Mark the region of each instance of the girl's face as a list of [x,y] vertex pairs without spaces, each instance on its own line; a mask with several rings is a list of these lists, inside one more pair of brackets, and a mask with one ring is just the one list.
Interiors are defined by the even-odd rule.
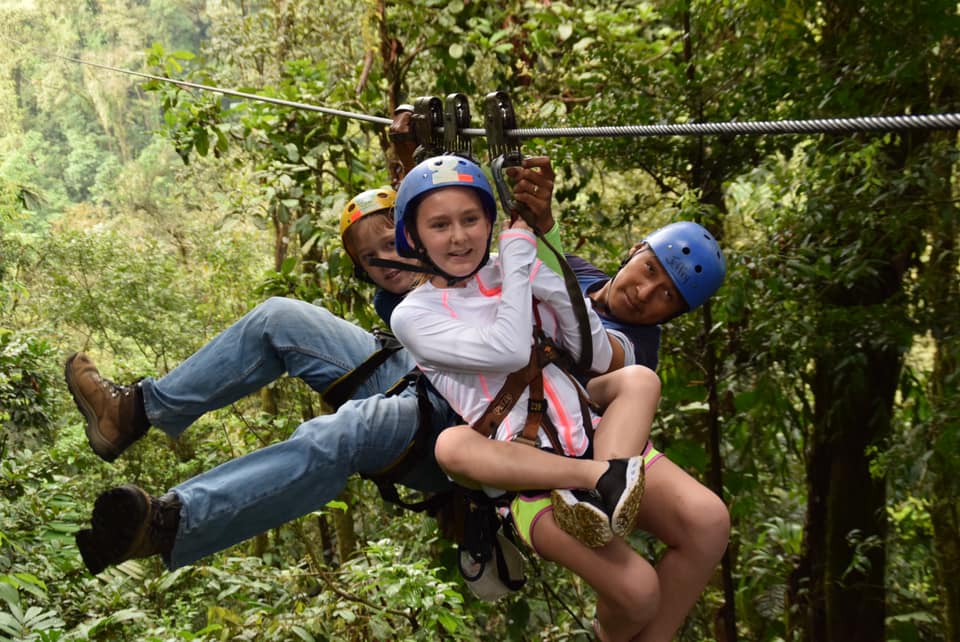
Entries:
[[[416,231],[429,258],[440,270],[452,276],[465,276],[475,271],[486,254],[492,226],[484,210],[480,199],[472,188],[460,187],[448,187],[429,192],[419,203],[416,214]],[[446,288],[446,279],[434,276],[433,283]]]

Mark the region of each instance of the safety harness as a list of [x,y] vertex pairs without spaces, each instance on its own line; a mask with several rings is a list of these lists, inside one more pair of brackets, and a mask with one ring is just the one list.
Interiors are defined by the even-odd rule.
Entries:
[[[436,519],[443,536],[458,544],[458,568],[468,586],[482,599],[496,599],[525,585],[524,575],[508,564],[511,554],[518,555],[514,530],[497,511],[510,499],[488,497],[483,491],[470,489],[453,484],[450,490],[424,494],[422,499],[412,500],[401,496],[398,485],[404,476],[431,456],[430,449],[433,427],[431,423],[433,408],[427,393],[427,378],[415,368],[384,393],[393,397],[410,386],[415,386],[419,415],[417,432],[405,452],[386,468],[360,476],[372,481],[385,501],[415,512],[424,512]],[[376,329],[374,333],[382,346],[355,368],[334,381],[322,394],[323,400],[335,410],[353,396],[358,388],[393,354],[403,348],[391,332]]]
[[[503,208],[515,219],[518,215],[529,223],[540,241],[557,256],[580,329],[581,349],[577,363],[543,331],[536,300],[532,302],[535,322],[530,360],[525,367],[510,374],[479,420],[472,424],[473,429],[489,438],[529,388],[526,422],[514,440],[535,447],[539,445],[539,430],[543,428],[554,452],[563,453],[557,431],[549,417],[544,392],[543,369],[553,363],[572,380],[580,398],[581,414],[587,434],[592,440],[591,403],[571,372],[587,373],[593,360],[590,326],[585,304],[575,275],[563,256],[537,229],[528,210],[512,198],[503,175],[504,168],[520,165],[523,159],[515,139],[508,139],[505,131],[517,128],[509,98],[504,92],[495,92],[487,96],[485,116],[490,147],[492,173]],[[386,395],[395,395],[410,385],[416,385],[419,415],[418,431],[406,452],[388,467],[375,473],[362,475],[375,483],[383,499],[407,509],[428,514],[436,518],[444,535],[458,543],[460,550],[460,572],[471,587],[494,569],[506,592],[521,589],[526,578],[511,575],[504,546],[513,546],[516,541],[515,531],[508,514],[497,509],[508,505],[513,493],[491,499],[486,493],[454,485],[452,490],[427,495],[424,499],[410,502],[401,497],[396,485],[402,477],[427,457],[433,429],[431,425],[432,407],[427,394],[425,376],[415,369],[389,390]],[[415,104],[413,124],[418,144],[415,158],[450,151],[470,157],[469,139],[458,134],[469,125],[469,109],[464,98],[459,94],[447,96],[445,114],[438,99],[430,97],[420,98]],[[322,398],[335,409],[354,396],[360,385],[388,358],[402,347],[391,333],[378,331],[381,348],[353,370],[340,378],[324,391]],[[389,266],[411,270],[410,264],[390,262]],[[439,123],[444,125],[444,140],[437,136]],[[465,554],[473,563],[470,572],[464,565]]]
[[571,374],[575,367],[568,353],[543,332],[536,302],[533,303],[535,326],[533,332],[534,343],[528,363],[522,368],[511,373],[479,419],[472,424],[472,428],[487,437],[493,435],[516,404],[525,390],[529,389],[527,413],[522,431],[514,437],[514,441],[537,447],[539,446],[539,431],[542,427],[553,449],[556,453],[563,453],[557,430],[547,413],[547,401],[544,395],[543,370],[551,363],[557,365],[562,372],[571,379],[578,394],[584,428],[592,443],[593,429],[589,413],[596,408],[585,394],[581,386]]
[[516,130],[516,120],[509,96],[503,91],[487,94],[485,105],[485,120],[491,159],[491,170],[499,199],[504,210],[514,220],[519,217],[529,224],[541,244],[551,250],[560,265],[567,291],[580,331],[580,354],[575,364],[567,352],[555,344],[543,331],[536,300],[533,305],[535,323],[533,331],[533,345],[530,358],[526,366],[510,374],[480,419],[472,425],[473,429],[488,437],[492,435],[510,412],[526,389],[530,390],[526,419],[522,430],[513,440],[533,446],[539,445],[538,433],[542,427],[555,452],[563,453],[556,428],[549,418],[543,388],[543,369],[552,362],[571,379],[580,399],[581,415],[586,433],[592,442],[593,433],[590,410],[593,406],[571,373],[586,374],[591,368],[593,356],[589,318],[576,276],[561,252],[554,247],[537,228],[531,212],[513,197],[504,175],[504,168],[522,165],[523,158],[517,141],[506,134],[507,130]]

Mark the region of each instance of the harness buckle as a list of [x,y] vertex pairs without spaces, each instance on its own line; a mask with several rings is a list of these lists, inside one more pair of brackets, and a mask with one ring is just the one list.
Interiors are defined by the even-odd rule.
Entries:
[[528,413],[535,413],[542,414],[547,411],[547,399],[538,399],[528,398]]
[[538,440],[534,440],[524,437],[522,433],[518,433],[512,440],[512,441],[516,442],[536,448],[539,448],[539,444]]

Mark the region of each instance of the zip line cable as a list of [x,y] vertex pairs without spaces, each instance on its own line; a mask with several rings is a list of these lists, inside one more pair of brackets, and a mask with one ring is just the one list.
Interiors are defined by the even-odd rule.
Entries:
[[[694,123],[636,126],[615,126],[548,128],[519,128],[505,132],[507,136],[518,138],[597,137],[631,137],[772,134],[846,133],[916,129],[933,130],[960,129],[960,112],[946,114],[891,116],[887,117],[866,117],[771,121],[737,121],[714,123]],[[465,129],[460,132],[469,136],[483,136],[487,133],[482,129]]]
[[392,123],[391,119],[313,105],[231,90],[185,81],[124,69],[71,57],[57,54],[51,54],[61,59],[98,68],[176,85],[182,87],[221,94],[228,96],[269,103],[308,111],[312,111],[380,124],[387,125]]
[[[670,136],[812,134],[818,133],[834,134],[887,131],[960,129],[960,113],[862,117],[771,121],[735,121],[715,123],[689,123],[656,125],[544,128],[515,128],[503,132],[507,137],[516,139],[539,138],[665,137]],[[93,67],[203,91],[363,121],[390,126],[392,119],[242,92],[125,69],[59,54],[50,54],[58,58]],[[484,137],[488,134],[483,128],[464,128],[458,132],[465,136]]]

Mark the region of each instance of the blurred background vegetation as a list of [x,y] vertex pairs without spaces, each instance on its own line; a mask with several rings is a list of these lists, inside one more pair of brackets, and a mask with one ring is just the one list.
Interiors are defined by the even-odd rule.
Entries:
[[[381,117],[420,96],[461,92],[470,99],[478,128],[484,94],[502,88],[512,96],[520,127],[619,125],[958,112],[960,20],[956,1],[592,0],[588,2],[431,0],[0,0],[0,492],[0,640],[192,640],[585,639],[594,605],[586,586],[548,564],[536,564],[526,590],[494,605],[475,601],[451,569],[452,550],[427,518],[397,512],[359,479],[330,507],[186,568],[167,574],[157,561],[131,561],[94,578],[86,572],[72,541],[101,489],[129,481],[158,492],[223,461],[285,437],[305,418],[322,412],[317,395],[289,379],[198,422],[176,443],[154,432],[111,467],[92,455],[61,375],[63,359],[75,350],[90,351],[106,376],[121,382],[166,372],[270,294],[303,298],[371,328],[370,290],[353,280],[337,236],[337,214],[350,194],[388,182],[383,126],[173,87],[63,60],[61,56]],[[680,634],[680,640],[960,640],[960,427],[957,131],[910,131],[847,135],[525,140],[524,153],[550,155],[559,174],[556,202],[566,246],[609,270],[642,234],[674,219],[698,220],[716,232],[728,253],[729,279],[711,305],[666,327],[660,373],[665,388],[654,435],[660,448],[723,496],[732,511],[734,531],[724,563]],[[656,545],[639,536],[633,543],[655,557]]]

